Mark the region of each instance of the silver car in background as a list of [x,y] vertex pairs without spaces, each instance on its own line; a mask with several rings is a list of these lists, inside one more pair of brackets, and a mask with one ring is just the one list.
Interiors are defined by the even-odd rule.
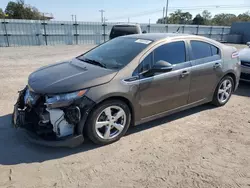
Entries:
[[241,80],[246,81],[250,81],[250,42],[248,42],[247,45],[248,47],[243,49],[239,51],[239,54],[241,62]]

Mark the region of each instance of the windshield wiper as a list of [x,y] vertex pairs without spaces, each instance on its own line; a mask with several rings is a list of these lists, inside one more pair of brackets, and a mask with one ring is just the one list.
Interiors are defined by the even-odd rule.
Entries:
[[86,58],[77,58],[80,60],[91,64],[99,66],[103,68],[106,68],[106,65],[98,61]]

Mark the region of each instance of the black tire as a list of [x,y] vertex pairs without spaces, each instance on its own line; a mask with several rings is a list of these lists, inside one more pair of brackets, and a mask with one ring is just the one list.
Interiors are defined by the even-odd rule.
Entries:
[[[94,109],[91,113],[87,121],[86,126],[86,133],[90,140],[96,144],[101,145],[106,145],[114,142],[118,140],[123,136],[124,136],[128,129],[131,121],[131,113],[129,108],[127,104],[122,101],[118,100],[109,100],[102,103],[96,107]],[[126,115],[126,121],[123,129],[120,134],[116,137],[108,140],[104,139],[99,136],[98,135],[95,129],[95,124],[98,117],[101,112],[109,106],[117,106],[123,109]]]
[[[217,87],[214,93],[212,104],[218,107],[223,106],[228,102],[231,97],[232,93],[233,93],[235,84],[233,78],[230,76],[225,76],[219,83],[217,86]],[[218,95],[219,90],[222,84],[225,80],[227,80],[231,82],[232,86],[232,88],[228,98],[224,101],[223,102],[219,100]]]

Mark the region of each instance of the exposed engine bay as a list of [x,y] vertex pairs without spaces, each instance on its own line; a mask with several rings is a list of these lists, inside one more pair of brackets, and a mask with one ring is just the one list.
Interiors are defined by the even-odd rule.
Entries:
[[60,102],[61,103],[56,102],[52,103],[49,99],[52,97],[45,95],[40,95],[32,92],[26,87],[25,89],[19,92],[19,97],[17,102],[15,108],[13,115],[13,122],[16,127],[24,128],[35,133],[44,139],[49,140],[55,140],[64,138],[70,136],[75,135],[78,129],[76,129],[82,118],[82,114],[87,113],[90,105],[92,102],[88,98],[84,97],[79,98],[75,100],[71,100]]

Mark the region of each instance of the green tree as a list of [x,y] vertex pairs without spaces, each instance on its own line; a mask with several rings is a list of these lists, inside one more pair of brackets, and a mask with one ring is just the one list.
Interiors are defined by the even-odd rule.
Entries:
[[204,24],[206,25],[210,25],[211,23],[212,16],[211,12],[207,11],[209,10],[205,10],[202,12],[202,16],[204,20]]
[[37,8],[31,6],[24,3],[24,0],[17,0],[16,2],[10,1],[7,5],[6,10],[5,8],[5,13],[7,14],[9,19],[31,19],[35,20],[42,19],[42,15],[40,13]]
[[165,24],[166,20],[166,16],[165,18],[159,18],[156,23],[159,24]]
[[205,20],[204,17],[203,17],[199,14],[197,14],[195,18],[193,20],[193,24],[198,25],[204,25],[205,24]]
[[250,19],[250,12],[249,11],[242,14],[239,14],[238,17],[238,21],[247,22],[248,21],[249,23]]
[[4,18],[5,15],[2,9],[0,7],[0,19]]
[[[178,10],[173,13],[171,13],[167,20],[168,20],[168,24],[191,24],[192,22],[192,14],[191,14],[188,12],[183,12],[180,10]],[[159,18],[157,21],[158,24],[164,24],[166,20],[166,16],[163,20],[163,18]]]
[[238,20],[238,19],[236,15],[232,14],[227,14],[221,13],[223,14],[219,14],[215,15],[213,19],[212,18],[212,22],[214,25],[227,26],[231,26],[233,22],[239,21]]
[[192,22],[192,14],[191,14],[188,12],[183,12],[180,10],[178,10],[173,13],[171,13],[169,19],[168,18],[168,23],[173,24],[191,24]]

